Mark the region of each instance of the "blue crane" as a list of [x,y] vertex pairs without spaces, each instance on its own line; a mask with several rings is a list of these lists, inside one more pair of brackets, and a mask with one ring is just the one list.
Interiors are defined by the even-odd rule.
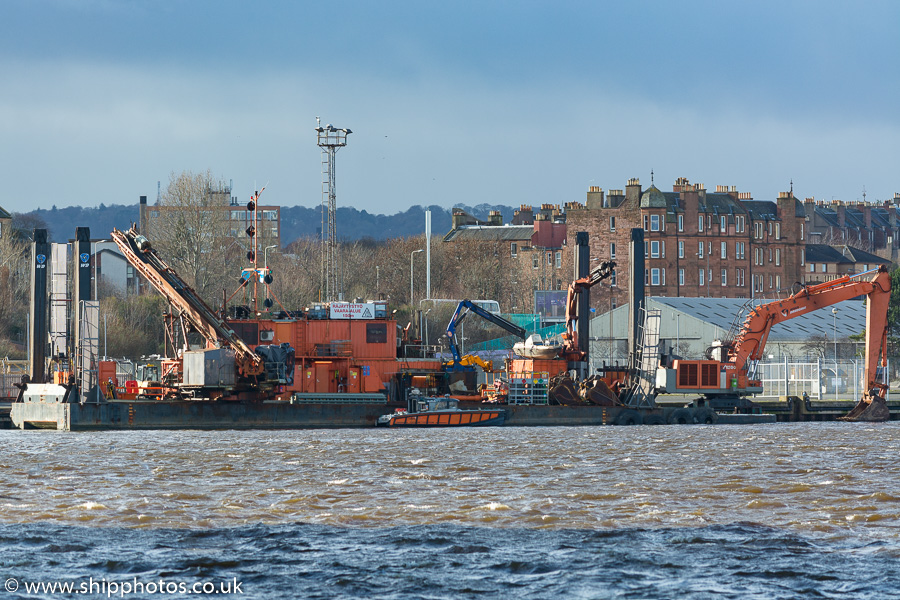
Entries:
[[453,361],[449,368],[454,371],[469,370],[473,367],[467,367],[461,364],[461,357],[455,334],[456,328],[470,311],[490,322],[523,339],[527,336],[527,330],[511,322],[480,307],[469,299],[463,299],[458,305],[447,327],[446,334],[448,339]]

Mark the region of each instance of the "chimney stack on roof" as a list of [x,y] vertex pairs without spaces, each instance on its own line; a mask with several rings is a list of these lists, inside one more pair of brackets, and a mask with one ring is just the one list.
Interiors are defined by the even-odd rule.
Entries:
[[488,220],[488,226],[503,226],[503,218],[501,212],[496,210],[489,211]]
[[590,186],[587,195],[586,205],[588,209],[604,208],[608,207],[608,200],[606,199],[602,188],[598,186]]

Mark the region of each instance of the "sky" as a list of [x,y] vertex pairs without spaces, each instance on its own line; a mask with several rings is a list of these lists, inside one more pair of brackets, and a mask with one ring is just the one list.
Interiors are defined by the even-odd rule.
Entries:
[[261,204],[318,206],[322,199],[322,161],[315,134],[316,118],[353,132],[336,157],[337,204],[389,215],[417,205],[499,204],[513,206],[584,202],[589,186],[621,190],[632,176],[667,191],[680,176],[707,186],[730,185],[763,201],[792,188],[799,198],[884,201],[900,191],[900,55],[896,31],[900,18],[900,2],[886,1],[598,1],[463,0],[452,2],[407,1],[59,0],[0,0],[0,206],[12,212],[73,205],[132,204],[145,194],[152,204],[174,174],[207,171],[229,183],[241,202],[265,184]]

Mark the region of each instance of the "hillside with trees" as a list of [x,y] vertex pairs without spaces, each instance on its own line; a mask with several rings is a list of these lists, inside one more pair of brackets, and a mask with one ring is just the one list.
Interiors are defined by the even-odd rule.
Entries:
[[[384,240],[422,234],[424,230],[425,210],[432,210],[432,231],[434,236],[442,236],[452,229],[451,209],[434,206],[426,207],[415,205],[404,211],[390,215],[377,214],[351,207],[338,207],[336,217],[338,240],[350,242],[363,239]],[[138,220],[139,204],[129,205],[100,205],[96,207],[74,207],[39,209],[26,213],[20,213],[22,218],[30,218],[47,225],[51,242],[62,242],[73,238],[76,225],[90,227],[92,237],[98,239],[107,237],[114,227],[123,231]],[[322,220],[320,207],[282,206],[281,211],[282,242],[285,246],[300,238],[318,238]],[[471,207],[460,203],[459,207],[484,221],[491,210],[500,210],[505,222],[510,222],[515,209],[505,206],[482,204]]]

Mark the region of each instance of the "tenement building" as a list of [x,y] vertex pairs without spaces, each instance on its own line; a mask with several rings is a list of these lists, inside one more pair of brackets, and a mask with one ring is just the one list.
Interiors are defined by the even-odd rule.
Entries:
[[789,192],[781,193],[775,201],[755,201],[749,192],[740,192],[733,186],[718,186],[715,192],[709,192],[703,184],[692,184],[685,178],[678,178],[671,192],[660,191],[654,184],[644,191],[638,179],[629,180],[625,190],[610,190],[606,194],[601,188],[592,186],[587,193],[586,203],[567,203],[566,208],[568,246],[573,247],[575,232],[588,231],[592,257],[596,260],[615,260],[618,266],[610,290],[613,306],[627,302],[629,249],[632,228],[643,228],[645,243],[645,280],[647,294],[655,296],[748,298],[755,297],[773,297],[790,289],[794,283],[804,281],[804,250],[807,232],[804,205]]

